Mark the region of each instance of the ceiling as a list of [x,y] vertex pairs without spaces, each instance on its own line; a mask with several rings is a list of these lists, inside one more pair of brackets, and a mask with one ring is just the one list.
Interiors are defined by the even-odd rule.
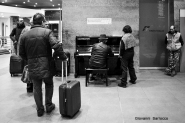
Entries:
[[17,7],[23,8],[36,9],[43,9],[52,8],[50,9],[55,8],[61,8],[62,6],[62,0],[0,0],[0,5],[8,6]]

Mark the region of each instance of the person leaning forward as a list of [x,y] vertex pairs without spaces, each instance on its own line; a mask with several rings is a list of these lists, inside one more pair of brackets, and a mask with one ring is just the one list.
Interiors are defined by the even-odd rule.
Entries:
[[[94,44],[92,48],[91,55],[91,57],[89,61],[89,67],[93,69],[99,69],[103,68],[102,69],[107,67],[107,59],[109,56],[112,57],[114,56],[114,54],[109,46],[106,44],[108,39],[105,34],[101,34],[99,39],[99,43]],[[93,74],[90,74],[90,80],[94,79],[95,78],[91,75]]]
[[24,59],[28,61],[28,69],[30,77],[32,80],[34,88],[34,98],[36,103],[37,109],[37,114],[39,117],[43,115],[45,111],[43,104],[42,89],[42,81],[44,81],[45,85],[45,104],[46,112],[49,113],[53,110],[55,109],[55,105],[52,101],[53,93],[53,72],[54,67],[53,66],[52,49],[54,49],[57,56],[62,60],[67,60],[67,55],[66,57],[64,50],[63,52],[62,44],[53,36],[53,32],[49,29],[44,28],[43,25],[46,20],[43,14],[39,13],[36,13],[33,17],[33,25],[30,30],[22,35],[20,42],[19,55]]

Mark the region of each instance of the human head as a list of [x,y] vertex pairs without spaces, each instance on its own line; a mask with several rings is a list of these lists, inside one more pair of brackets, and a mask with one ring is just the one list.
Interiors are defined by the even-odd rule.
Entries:
[[106,34],[101,34],[99,40],[101,42],[106,43],[108,38],[107,39]]
[[25,28],[25,24],[23,19],[21,18],[19,18],[19,20],[17,24],[17,28]]
[[175,32],[175,27],[176,26],[172,25],[171,24],[169,33],[174,34]]
[[43,25],[45,28],[49,28],[49,22],[47,21],[46,22],[45,21]]
[[44,15],[40,13],[36,13],[33,17],[33,25],[42,25],[46,20]]
[[132,30],[130,26],[129,25],[125,25],[127,26],[124,26],[122,31],[126,34],[127,33],[132,33]]

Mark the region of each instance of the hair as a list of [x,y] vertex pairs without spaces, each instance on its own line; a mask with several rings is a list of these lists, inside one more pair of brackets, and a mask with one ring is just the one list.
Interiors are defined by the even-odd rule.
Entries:
[[125,33],[132,33],[132,30],[130,26],[129,25],[125,25],[127,26],[124,26],[122,31]]
[[45,16],[44,15],[40,13],[36,13],[33,17],[33,24],[36,25],[42,25],[42,23],[46,21]]

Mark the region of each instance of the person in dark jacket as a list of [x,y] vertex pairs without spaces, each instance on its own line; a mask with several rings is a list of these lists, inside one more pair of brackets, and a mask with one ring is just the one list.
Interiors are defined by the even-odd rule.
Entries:
[[12,31],[10,35],[10,39],[13,41],[14,49],[15,54],[17,55],[17,46],[19,39],[20,35],[22,31],[25,27],[25,26],[24,22],[21,18],[18,23],[17,24],[17,25]]
[[30,30],[22,35],[20,41],[19,55],[28,62],[28,67],[29,75],[33,83],[34,89],[34,97],[37,107],[37,114],[39,117],[43,115],[45,111],[44,108],[43,104],[42,89],[42,80],[45,84],[45,104],[46,112],[49,113],[53,110],[55,109],[55,105],[52,101],[53,91],[53,78],[55,66],[54,68],[54,62],[52,56],[52,49],[54,49],[57,56],[62,60],[67,60],[67,55],[66,57],[64,50],[63,52],[62,44],[53,36],[53,32],[49,29],[44,28],[43,24],[46,21],[44,15],[40,13],[36,13],[33,17],[33,25]]
[[180,33],[175,30],[175,26],[173,24],[171,27],[170,25],[170,30],[166,35],[165,39],[165,43],[167,46],[167,47],[169,54],[168,60],[169,64],[168,62],[168,66],[165,70],[165,73],[172,76],[172,77],[176,75],[176,71],[175,69],[179,60],[180,52],[180,48],[178,49],[173,49],[173,43],[176,44],[180,44],[182,47],[184,43],[183,41],[183,37],[182,39],[181,33]]
[[[107,66],[107,59],[109,56],[112,57],[114,56],[114,54],[111,49],[106,43],[108,38],[107,38],[105,34],[101,34],[99,39],[99,43],[97,43],[93,45],[91,53],[91,57],[89,61],[89,67],[95,69],[106,68]],[[91,74],[90,76],[91,78],[89,79],[93,79],[94,78]]]
[[136,41],[135,37],[131,34],[132,32],[132,30],[130,26],[129,25],[125,25],[127,26],[123,27],[123,30],[122,30],[124,34],[120,42],[119,57],[120,57],[122,72],[121,84],[120,82],[118,85],[120,87],[126,88],[127,86],[127,70],[129,70],[130,80],[129,82],[133,83],[131,84],[136,84],[136,82],[137,78],[135,73],[133,57],[134,57],[134,48],[136,45]]

